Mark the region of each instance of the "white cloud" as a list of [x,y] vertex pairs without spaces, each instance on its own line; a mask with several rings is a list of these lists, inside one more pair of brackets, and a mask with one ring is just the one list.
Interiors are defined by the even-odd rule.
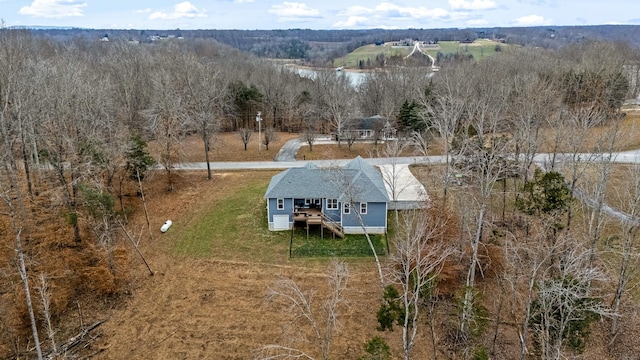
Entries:
[[[346,17],[346,20],[338,21],[331,26],[336,27],[361,27],[392,28],[423,27],[424,22],[429,20],[448,21],[446,22],[468,19],[470,14],[463,11],[452,11],[441,8],[428,8],[423,6],[413,7],[405,7],[389,2],[381,2],[371,8],[359,5],[351,6],[336,15]],[[401,20],[404,24],[399,27],[398,23]],[[392,21],[393,25],[387,25]]]
[[207,17],[205,10],[199,9],[188,1],[185,1],[174,5],[173,12],[166,13],[161,11],[155,12],[149,15],[149,19],[153,20],[156,19],[168,20],[175,19],[184,18]]
[[446,9],[438,8],[429,9],[425,7],[401,7],[397,5],[389,3],[381,3],[375,7],[376,12],[381,12],[388,16],[394,16],[394,14],[399,15],[399,17],[420,18],[428,17],[429,18],[443,18],[449,15],[449,13]]
[[346,28],[355,27],[368,24],[368,19],[367,17],[357,16],[351,16],[345,21],[339,21],[333,24],[332,27],[339,28]]
[[467,26],[482,26],[487,25],[489,24],[487,20],[483,19],[470,19],[472,20],[468,20],[466,23]]
[[446,18],[452,16],[453,14],[445,9],[437,8],[429,9],[425,7],[404,7],[388,2],[381,2],[373,8],[369,8],[362,6],[351,6],[339,14],[340,16],[359,17],[366,15],[372,15],[378,18],[411,19],[438,18],[436,19]]
[[135,10],[135,13],[141,13],[139,14],[147,13],[151,13],[153,10],[150,8],[144,8],[146,9],[141,9]]
[[552,23],[552,19],[546,18],[542,16],[538,15],[528,15],[516,19],[513,21],[515,25],[522,26],[532,26],[545,25],[549,25]]
[[278,22],[298,21],[305,20],[313,18],[321,18],[319,10],[311,8],[304,3],[292,2],[283,2],[282,4],[278,4],[271,6],[268,10],[268,12],[279,17]]
[[374,10],[363,6],[357,5],[355,6],[351,6],[347,8],[347,9],[340,13],[340,15],[347,16],[356,16],[364,14],[369,14],[374,12]]
[[252,3],[255,1],[253,0],[234,0],[234,3]]
[[30,15],[34,17],[54,18],[75,17],[83,16],[82,8],[87,6],[86,2],[75,0],[34,0],[31,5],[20,8],[19,14],[26,15]]
[[450,7],[455,10],[484,10],[493,9],[497,7],[497,5],[494,1],[490,0],[448,0]]

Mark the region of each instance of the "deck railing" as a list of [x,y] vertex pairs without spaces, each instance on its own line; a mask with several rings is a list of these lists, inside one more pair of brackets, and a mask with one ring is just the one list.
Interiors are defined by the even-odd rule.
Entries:
[[324,213],[322,213],[322,225],[334,233],[338,236],[342,238],[344,238],[344,234],[342,226]]

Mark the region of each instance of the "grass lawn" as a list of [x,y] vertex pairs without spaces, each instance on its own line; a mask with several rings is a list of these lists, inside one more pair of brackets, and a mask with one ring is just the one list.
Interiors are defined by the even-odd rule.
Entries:
[[390,46],[378,46],[370,44],[358,48],[343,57],[336,59],[333,63],[335,67],[344,66],[344,67],[353,69],[358,68],[358,61],[370,59],[374,63],[377,56],[384,53],[385,59],[394,56],[404,56],[408,55],[411,49],[408,50],[403,48],[394,48]]
[[[280,264],[286,262],[289,258],[291,231],[269,232],[266,216],[266,205],[263,197],[271,177],[276,172],[270,171],[235,172],[224,178],[224,184],[207,184],[205,191],[215,192],[215,195],[207,194],[196,200],[198,206],[191,211],[186,219],[178,219],[166,235],[173,252],[180,256],[199,258],[210,258],[257,263],[273,263]],[[313,228],[308,239],[305,229],[298,228],[293,239],[293,257],[364,257],[373,256],[364,235],[347,235],[345,239],[333,238],[328,230],[322,240],[319,230]],[[378,254],[383,255],[387,252],[386,237],[381,235],[371,235]]]
[[[211,149],[209,152],[209,157],[211,162],[226,161],[272,161],[278,153],[282,146],[289,140],[293,138],[297,138],[298,134],[282,132],[277,133],[275,140],[270,144],[268,151],[263,144],[259,146],[257,132],[252,135],[246,150],[237,132],[225,132],[216,134],[212,140]],[[201,138],[197,135],[189,135],[180,141],[181,145],[177,162],[205,162],[204,146]],[[150,153],[158,160],[161,156],[161,149],[156,142],[150,141],[148,144]]]
[[206,258],[213,257],[218,259],[244,261],[260,263],[280,263],[288,259],[289,235],[281,232],[271,232],[267,230],[265,201],[263,197],[270,178],[277,172],[269,171],[234,172],[215,183],[207,184],[207,188],[203,189],[208,194],[202,194],[197,200],[187,218],[174,221],[174,225],[168,233],[172,248],[175,253],[189,257],[199,257]]
[[[393,56],[406,56],[413,50],[413,46],[399,47],[393,47],[389,44],[382,46],[378,46],[370,44],[358,48],[346,55],[333,61],[334,67],[344,66],[345,68],[358,69],[358,61],[370,59],[374,63],[376,58],[379,54],[384,54],[385,58],[389,58]],[[477,60],[497,54],[496,49],[496,45],[500,45],[502,51],[509,49],[512,45],[499,43],[488,39],[477,39],[474,43],[468,44],[462,44],[457,41],[442,41],[438,43],[439,48],[431,49],[427,49],[426,52],[435,57],[439,51],[445,54],[454,53],[471,54]]]
[[494,41],[486,39],[478,39],[470,44],[461,43],[456,41],[439,42],[440,48],[439,50],[429,50],[426,52],[435,57],[439,51],[445,54],[453,53],[472,54],[475,60],[480,60],[484,58],[498,54],[500,52],[496,52],[496,47],[498,44],[502,51],[509,49],[512,45],[504,44],[500,44]]
[[375,157],[376,150],[381,151],[384,146],[380,143],[376,146],[372,143],[354,143],[350,149],[344,141],[339,148],[337,144],[317,144],[313,145],[313,151],[309,151],[309,146],[305,143],[300,148],[296,156],[297,160],[311,160],[334,159],[352,159],[358,156],[360,156],[364,158]]
[[[322,238],[319,229],[312,229],[307,239],[306,229],[302,228],[295,229],[292,245],[292,257],[363,257],[373,256],[372,252],[365,235],[357,234],[349,234],[343,239],[337,237],[333,238],[330,231],[324,230],[324,238]],[[378,255],[387,255],[387,243],[384,235],[369,235]]]

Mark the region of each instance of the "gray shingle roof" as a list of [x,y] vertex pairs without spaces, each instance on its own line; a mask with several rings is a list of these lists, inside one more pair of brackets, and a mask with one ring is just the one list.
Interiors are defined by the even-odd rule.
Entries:
[[371,165],[358,156],[341,169],[321,169],[310,163],[301,168],[291,168],[273,176],[265,194],[264,198],[337,198],[343,201],[350,199],[357,202],[388,202],[389,200],[381,174]]

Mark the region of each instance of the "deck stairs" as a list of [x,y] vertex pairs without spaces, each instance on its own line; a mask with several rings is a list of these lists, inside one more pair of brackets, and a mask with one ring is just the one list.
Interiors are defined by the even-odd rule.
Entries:
[[322,216],[322,226],[327,229],[334,233],[336,235],[341,238],[344,238],[344,232],[342,226],[337,222],[332,219],[323,213]]

